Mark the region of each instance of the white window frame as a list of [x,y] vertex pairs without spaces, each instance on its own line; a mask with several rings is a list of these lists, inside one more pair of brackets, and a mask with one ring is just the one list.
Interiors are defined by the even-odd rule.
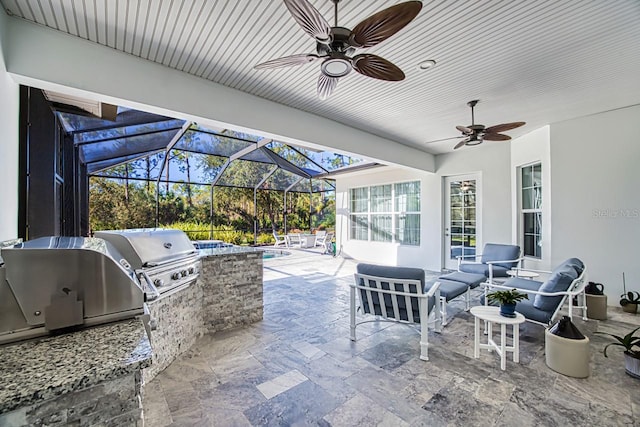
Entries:
[[[358,241],[365,241],[381,243],[393,243],[405,246],[421,246],[421,181],[417,180],[411,180],[405,181],[367,186],[349,188],[348,192],[350,209],[349,218],[349,240]],[[417,195],[418,199],[418,210],[401,210],[396,208],[396,185],[406,183],[415,183],[418,187]],[[401,219],[409,215],[417,215],[418,230],[416,232],[417,242],[413,243],[402,243],[398,237],[399,234],[398,225]],[[384,209],[380,210],[375,210],[372,201],[372,188],[390,187],[391,191],[390,200],[384,204],[389,203],[391,210]],[[376,239],[380,236],[372,230],[373,220],[374,217],[386,217],[390,217],[390,239]],[[367,198],[367,208],[366,212],[354,211],[353,198],[355,190],[366,190]],[[367,239],[361,239],[356,237],[356,232],[355,224],[356,218],[361,219],[366,218],[367,234]]]
[[[542,244],[543,234],[543,207],[542,203],[543,199],[542,195],[544,188],[542,162],[538,161],[518,167],[519,168],[518,180],[519,184],[519,220],[520,224],[519,229],[519,242],[522,249],[522,253],[524,257],[536,260],[541,260],[543,256],[543,246],[540,244],[533,254],[526,254],[525,236],[529,235],[538,238],[534,244],[538,241]],[[526,233],[525,226],[525,214],[534,214],[534,222],[538,216],[540,221],[537,225],[537,233],[534,228],[534,233]],[[531,207],[525,209],[525,190],[533,190],[533,196],[539,200],[537,208],[534,200]],[[531,169],[532,185],[525,187],[523,180],[523,174],[526,169]],[[534,170],[538,165],[540,168],[540,184],[538,187],[533,180]],[[536,195],[535,189],[539,189]]]

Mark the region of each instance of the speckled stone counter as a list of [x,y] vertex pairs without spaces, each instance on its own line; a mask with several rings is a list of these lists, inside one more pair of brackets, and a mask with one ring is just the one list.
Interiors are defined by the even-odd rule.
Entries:
[[77,332],[27,341],[0,347],[0,426],[42,425],[91,425],[95,424],[112,425],[135,425],[141,423],[140,385],[140,370],[150,365],[151,346],[142,322],[137,319],[132,319],[81,330]]

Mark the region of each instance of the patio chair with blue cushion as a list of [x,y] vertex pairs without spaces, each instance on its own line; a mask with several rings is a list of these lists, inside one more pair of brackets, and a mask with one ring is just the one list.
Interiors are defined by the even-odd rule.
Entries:
[[[385,266],[359,263],[355,275],[355,283],[351,284],[350,301],[350,337],[352,341],[356,341],[356,327],[363,323],[374,321],[392,321],[410,324],[420,324],[420,359],[428,361],[428,327],[430,315],[436,331],[441,331],[439,282],[434,283],[427,292],[424,291],[425,281],[425,273],[423,269],[416,268]],[[356,313],[359,309],[363,315],[373,315],[375,319],[356,322]],[[356,307],[356,294],[357,294],[361,305]]]
[[[507,272],[513,268],[517,268],[522,260],[520,246],[514,245],[487,243],[483,249],[483,253],[479,254],[458,256],[458,271],[467,273],[484,274],[491,282],[494,277],[508,277]],[[474,261],[467,261],[470,257]]]
[[481,303],[487,304],[486,294],[494,290],[515,289],[528,295],[528,299],[516,303],[516,311],[524,315],[527,321],[547,326],[555,319],[563,305],[568,302],[568,315],[572,318],[574,308],[581,309],[583,320],[587,320],[585,288],[586,284],[586,268],[583,262],[576,258],[571,258],[558,265],[553,271],[531,270],[523,270],[549,275],[545,282],[517,277],[513,277],[501,284],[485,282],[485,293],[481,298]]

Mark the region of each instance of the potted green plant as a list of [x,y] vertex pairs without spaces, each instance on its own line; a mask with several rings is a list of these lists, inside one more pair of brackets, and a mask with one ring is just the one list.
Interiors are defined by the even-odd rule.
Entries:
[[515,311],[516,303],[521,300],[528,299],[528,294],[520,292],[516,288],[509,290],[501,290],[490,293],[487,296],[488,301],[492,303],[500,303],[500,314],[505,317],[515,317]]
[[[640,379],[640,336],[633,336],[640,328],[638,327],[623,337],[608,333],[600,332],[596,332],[596,334],[607,335],[615,339],[616,341],[606,345],[603,350],[604,356],[607,357],[607,349],[611,346],[620,346],[624,348],[625,362],[625,369],[626,373],[635,378]],[[634,347],[638,347],[638,349],[634,351]]]
[[626,285],[625,274],[623,271],[623,293],[619,302],[622,307],[623,311],[630,313],[637,313],[637,308],[640,301],[640,293],[632,291],[626,292]]

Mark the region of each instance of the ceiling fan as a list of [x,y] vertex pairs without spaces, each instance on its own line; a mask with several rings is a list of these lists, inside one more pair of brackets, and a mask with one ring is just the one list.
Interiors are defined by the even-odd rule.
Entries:
[[405,78],[403,71],[391,62],[379,56],[365,53],[352,56],[357,48],[366,48],[374,46],[390,37],[403,28],[416,17],[422,7],[421,1],[409,1],[395,5],[376,13],[362,21],[352,30],[338,26],[338,3],[342,0],[331,0],[334,4],[334,24],[332,28],[321,14],[306,0],[283,0],[291,15],[307,34],[316,40],[316,53],[297,54],[267,61],[254,66],[255,69],[270,69],[300,65],[320,60],[321,71],[317,85],[317,92],[320,99],[327,99],[335,89],[339,79],[350,73],[352,69],[365,76],[388,81],[399,81]]
[[484,140],[491,141],[500,141],[511,140],[510,136],[500,133],[520,127],[526,124],[526,122],[515,122],[496,125],[489,127],[479,124],[475,124],[474,117],[474,107],[478,104],[479,100],[473,100],[466,103],[471,108],[472,124],[469,126],[456,126],[456,129],[462,133],[462,136],[442,139],[428,142],[431,143],[440,142],[453,139],[464,138],[464,139],[454,146],[454,149],[458,149],[464,146],[472,146],[481,144]]

